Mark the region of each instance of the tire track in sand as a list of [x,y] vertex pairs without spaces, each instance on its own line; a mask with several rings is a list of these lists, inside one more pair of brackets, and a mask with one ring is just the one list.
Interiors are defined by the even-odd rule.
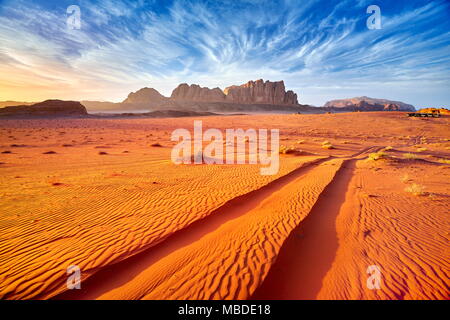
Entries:
[[272,267],[263,283],[250,298],[257,300],[273,299],[277,300],[290,299],[315,299],[322,286],[322,281],[333,262],[338,248],[338,241],[335,222],[341,207],[345,200],[347,190],[355,169],[357,158],[345,161],[332,182],[324,190],[308,215],[290,235],[284,244],[275,263]]
[[[171,236],[160,244],[115,265],[101,269],[92,277],[83,283],[83,290],[75,292],[67,292],[57,296],[57,299],[129,298],[133,299],[148,298],[188,298],[205,299],[212,298],[232,298],[246,299],[260,285],[277,255],[281,246],[290,233],[309,212],[317,199],[330,181],[334,181],[334,173],[330,176],[333,171],[337,171],[343,160],[334,163],[331,157],[313,161],[270,183],[264,187],[234,199],[224,205],[207,218],[195,223]],[[297,181],[313,169],[320,170],[313,175],[313,184],[307,183],[302,188],[306,188],[301,195],[296,195],[293,188],[289,193],[294,192],[292,199],[294,203],[304,197],[308,204],[301,205],[298,212],[294,213],[286,208],[282,210],[287,214],[279,218],[286,221],[271,222],[262,229],[273,230],[277,238],[272,240],[265,236],[261,239],[262,243],[256,247],[251,245],[248,251],[244,250],[240,253],[251,267],[242,266],[247,272],[239,271],[239,264],[233,264],[224,275],[210,275],[209,272],[198,280],[202,282],[205,290],[190,291],[185,289],[187,281],[193,274],[188,274],[174,281],[166,274],[172,274],[175,278],[179,276],[172,273],[179,268],[189,268],[189,261],[179,262],[170,261],[170,256],[179,257],[182,250],[189,255],[187,247],[198,248],[204,237],[214,238],[215,232],[222,225],[250,213],[254,215],[255,208],[268,199],[275,203],[272,198],[272,194],[287,186],[305,184]],[[161,272],[161,280],[152,275],[154,279],[150,281],[148,273],[152,270],[158,271],[159,266],[168,263],[172,265],[171,272]],[[329,162],[332,166],[338,164],[340,165],[322,177],[322,169],[315,169],[320,164],[324,165]],[[238,249],[240,241],[248,242],[248,240],[232,238],[231,243],[227,245],[227,249],[234,246]],[[169,294],[155,295],[154,292],[167,292],[163,288],[168,286],[165,281],[172,284],[168,290],[175,290]],[[255,266],[248,257],[263,254],[257,259],[261,265]],[[145,286],[136,280],[142,273],[146,273]],[[359,151],[356,155],[370,151],[377,147],[372,147]],[[250,220],[243,219],[243,224],[248,223],[250,228],[255,227]],[[149,287],[153,287],[152,291],[149,295]],[[230,289],[224,291],[224,285]],[[173,265],[179,265],[176,269]]]
[[[302,165],[302,166],[258,189],[238,197],[234,198],[215,210],[208,216],[191,224],[191,225],[176,232],[158,244],[120,262],[100,269],[88,278],[83,280],[82,290],[65,291],[53,297],[56,299],[93,299],[115,288],[125,284],[143,271],[162,258],[181,248],[185,247],[198,240],[207,234],[211,233],[225,223],[243,215],[255,208],[265,199],[284,186],[306,174],[318,165],[331,159],[330,157],[313,160]],[[65,289],[65,283],[61,283],[61,288]],[[37,297],[40,298],[50,298],[48,297]]]
[[299,299],[308,300],[315,299],[322,286],[322,281],[333,262],[339,245],[336,230],[336,219],[345,200],[348,189],[356,167],[356,162],[364,158],[367,153],[380,151],[383,147],[377,146],[371,146],[354,153],[351,157],[346,159],[332,181],[323,191],[307,217],[293,230],[281,249],[276,261],[262,284],[253,294],[251,298],[256,300],[275,299]]

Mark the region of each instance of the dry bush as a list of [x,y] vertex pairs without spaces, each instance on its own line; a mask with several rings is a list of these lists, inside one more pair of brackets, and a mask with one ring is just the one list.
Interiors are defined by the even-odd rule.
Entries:
[[439,159],[438,161],[441,163],[448,164],[450,164],[450,159]]
[[418,156],[412,153],[406,153],[405,155],[404,153],[404,158],[408,160],[415,160],[419,158]]
[[382,160],[380,159],[385,159],[387,158],[387,154],[381,151],[379,152],[369,154],[368,159],[373,161]]
[[334,147],[329,141],[325,141],[323,142],[322,143],[322,148],[327,149],[334,149]]
[[279,149],[279,153],[282,154],[291,154],[295,152],[295,148],[291,146],[292,147],[286,147],[288,146],[281,145]]
[[425,190],[425,187],[421,185],[413,183],[409,186],[405,188],[405,191],[412,194],[416,196],[421,196],[425,195],[424,188]]
[[326,144],[321,146],[323,147],[321,148],[328,149],[334,149],[334,146],[330,144]]

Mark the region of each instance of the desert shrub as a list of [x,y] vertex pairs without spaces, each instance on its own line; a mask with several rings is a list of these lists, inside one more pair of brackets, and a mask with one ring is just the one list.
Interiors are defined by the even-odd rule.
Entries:
[[334,149],[334,147],[329,141],[325,141],[323,142],[322,143],[322,148],[327,149]]
[[330,144],[324,144],[323,146],[322,144],[322,148],[327,149],[334,149],[334,146]]
[[295,152],[295,148],[291,146],[292,147],[286,147],[288,146],[281,145],[279,149],[279,153],[282,154],[290,154]]
[[414,183],[409,186],[405,188],[405,191],[412,194],[416,196],[421,196],[425,195],[424,188],[425,190],[425,187]]
[[387,154],[383,152],[380,151],[380,152],[373,153],[369,154],[368,159],[374,161],[380,160],[381,159],[385,159],[387,156]]
[[405,155],[404,153],[404,158],[408,160],[414,160],[418,159],[418,156],[412,153],[406,153]]
[[441,163],[448,164],[450,164],[450,159],[439,159],[438,161]]

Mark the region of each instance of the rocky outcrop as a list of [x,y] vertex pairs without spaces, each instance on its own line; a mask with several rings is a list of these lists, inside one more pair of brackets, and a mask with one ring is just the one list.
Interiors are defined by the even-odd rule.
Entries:
[[358,97],[347,99],[334,100],[327,102],[324,106],[324,108],[333,109],[341,111],[415,111],[415,109],[412,105],[397,101],[393,101],[385,99],[381,99],[371,98],[363,96],[364,97]]
[[211,89],[194,84],[190,85],[184,83],[179,85],[176,89],[173,90],[171,97],[172,100],[179,101],[184,101],[207,102],[225,102],[225,95],[220,88]]
[[297,95],[292,91],[286,91],[285,88],[284,81],[271,82],[260,79],[256,81],[249,81],[248,83],[238,86],[227,87],[224,91],[226,97],[226,101],[231,103],[252,104],[262,104],[285,105],[298,105]]
[[160,94],[156,89],[150,88],[145,87],[135,92],[130,93],[127,98],[122,102],[125,103],[136,104],[151,103],[160,103],[166,101],[168,98]]
[[201,87],[195,84],[191,85],[183,83],[176,88],[171,95],[171,99],[176,101],[215,102],[224,102],[238,104],[257,104],[280,105],[298,105],[297,96],[293,91],[286,91],[285,86],[283,81],[273,82],[261,80],[247,82],[249,83],[238,86],[232,86],[228,87],[223,91],[219,88],[212,89]]
[[86,109],[80,102],[74,101],[51,100],[47,100],[42,102],[31,105],[8,106],[0,109],[0,116],[4,117],[8,116],[29,117],[54,117],[77,116],[84,116],[88,114]]

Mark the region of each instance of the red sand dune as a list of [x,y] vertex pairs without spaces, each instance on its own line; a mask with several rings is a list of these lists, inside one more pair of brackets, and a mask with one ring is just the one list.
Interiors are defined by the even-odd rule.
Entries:
[[[448,299],[449,259],[448,241],[449,119],[409,119],[401,113],[358,113],[323,115],[277,115],[210,117],[202,118],[204,128],[280,128],[281,144],[296,148],[296,153],[281,156],[281,170],[276,176],[261,176],[256,165],[173,165],[170,160],[171,147],[170,134],[176,128],[192,128],[193,118],[174,119],[54,120],[0,120],[0,208],[0,298],[7,299],[385,299]],[[66,290],[67,267],[74,264],[81,267],[82,290]],[[382,276],[381,290],[368,290],[366,269],[371,265],[380,266]],[[377,161],[371,154],[391,145]],[[325,139],[334,147],[328,149],[321,147]]]

